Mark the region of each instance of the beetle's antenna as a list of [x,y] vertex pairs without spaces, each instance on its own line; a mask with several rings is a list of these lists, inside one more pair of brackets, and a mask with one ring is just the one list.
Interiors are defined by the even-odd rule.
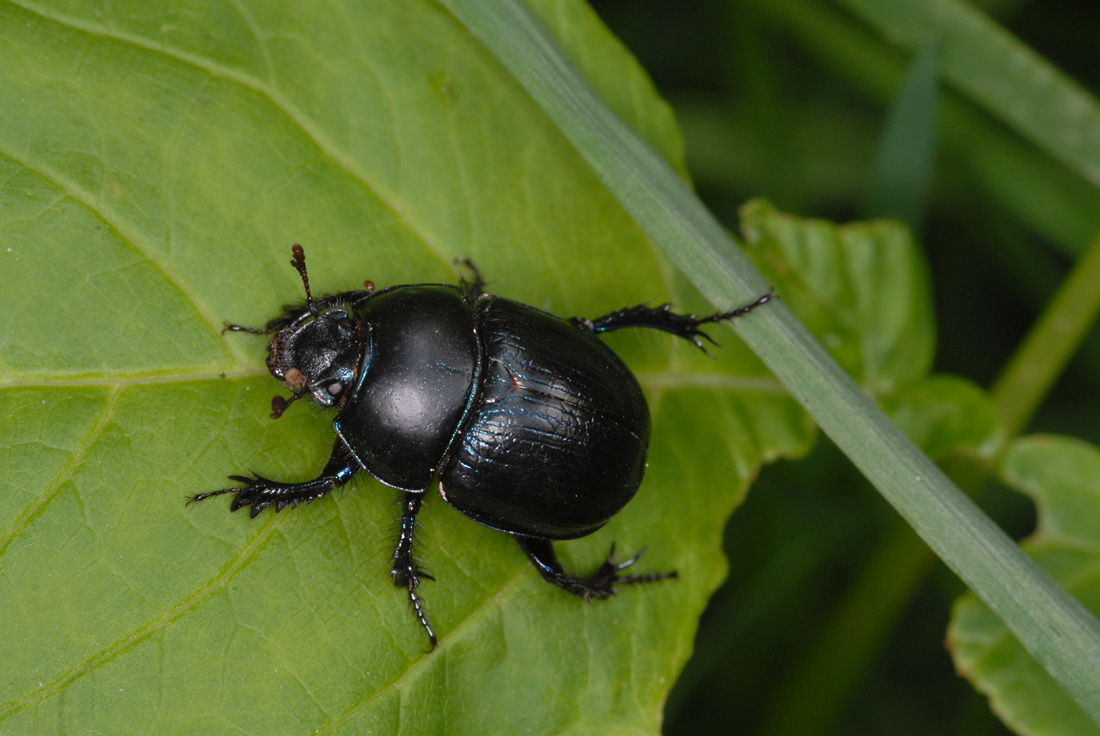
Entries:
[[290,263],[299,273],[303,282],[307,298],[307,306],[312,313],[316,314],[316,309],[312,297],[310,289],[308,276],[305,263],[304,248],[299,244],[292,245],[292,253],[293,257]]
[[307,389],[303,389],[293,394],[289,400],[280,395],[276,395],[272,398],[271,405],[272,409],[271,418],[276,419],[280,418],[290,404],[303,396],[307,393]]

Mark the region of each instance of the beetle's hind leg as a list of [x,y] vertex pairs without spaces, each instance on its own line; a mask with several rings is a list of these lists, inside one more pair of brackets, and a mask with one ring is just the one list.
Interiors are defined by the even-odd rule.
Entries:
[[614,584],[630,584],[654,582],[677,577],[677,572],[625,575],[619,574],[635,563],[645,551],[644,548],[634,556],[618,564],[614,560],[614,544],[603,564],[589,578],[566,574],[557,558],[551,540],[515,535],[516,541],[545,580],[585,600],[600,599],[607,599],[615,593]]
[[429,636],[430,646],[433,650],[437,643],[437,638],[425,614],[423,603],[416,590],[422,579],[435,579],[419,568],[415,561],[412,548],[415,528],[415,520],[423,500],[424,492],[406,492],[402,503],[403,511],[399,538],[391,560],[392,565],[390,574],[395,585],[407,588],[410,604],[419,622]]
[[592,320],[581,317],[573,317],[570,321],[581,329],[595,333],[607,332],[630,327],[650,328],[665,331],[687,340],[707,353],[701,339],[717,344],[709,335],[700,329],[702,325],[730,320],[745,315],[756,308],[777,298],[772,290],[745,305],[725,312],[717,313],[701,318],[693,314],[689,315],[677,314],[671,311],[671,305],[667,303],[656,308],[639,305],[622,309]]
[[290,484],[274,481],[254,474],[250,477],[242,476],[229,476],[233,480],[246,485],[194,495],[189,499],[189,503],[228,493],[236,493],[229,510],[234,511],[243,507],[251,507],[250,515],[254,518],[265,508],[273,505],[277,512],[288,506],[292,507],[318,499],[347,482],[359,468],[358,462],[349,453],[341,440],[337,440],[331,456],[325,468],[319,477],[311,481]]

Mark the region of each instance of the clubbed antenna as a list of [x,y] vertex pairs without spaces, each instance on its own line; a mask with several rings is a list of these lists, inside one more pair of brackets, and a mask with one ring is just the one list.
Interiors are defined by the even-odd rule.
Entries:
[[299,244],[292,245],[292,253],[293,257],[290,263],[299,273],[303,282],[307,298],[307,307],[316,315],[316,311],[310,289],[308,276],[305,263],[304,248]]
[[305,395],[308,392],[304,389],[292,395],[290,399],[287,399],[278,394],[272,398],[271,405],[272,411],[270,415],[271,419],[279,419],[291,403]]

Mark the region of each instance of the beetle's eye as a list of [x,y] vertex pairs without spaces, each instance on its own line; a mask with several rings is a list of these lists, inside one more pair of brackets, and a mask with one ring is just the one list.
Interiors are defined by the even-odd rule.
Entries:
[[327,393],[334,397],[338,396],[344,389],[344,384],[340,381],[332,381],[324,387]]
[[346,316],[338,319],[338,324],[342,327],[350,329],[354,328],[355,323],[350,317]]

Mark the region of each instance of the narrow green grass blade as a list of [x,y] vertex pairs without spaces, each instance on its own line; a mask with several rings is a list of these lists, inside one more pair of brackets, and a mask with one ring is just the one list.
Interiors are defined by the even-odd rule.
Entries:
[[[937,553],[1000,616],[1038,660],[1095,721],[1100,724],[1100,623],[1041,570],[930,462],[896,428],[825,353],[780,301],[735,325],[738,332],[829,435]],[[443,4],[502,62],[555,122],[633,217],[716,306],[741,302],[767,288],[736,245],[674,172],[602,104],[525,6],[513,0],[487,4],[470,0],[443,0]]]
[[925,203],[932,177],[936,143],[938,96],[936,46],[928,45],[916,56],[890,112],[878,150],[865,211],[866,218],[895,217],[903,220],[914,230],[919,232],[924,218]]
[[993,395],[999,406],[1008,432],[1014,435],[1024,429],[1042,400],[1047,394],[1095,323],[1100,312],[1100,289],[1095,288],[1100,281],[1100,234],[1075,264],[1073,269],[1010,361],[993,388]]
[[1094,184],[1100,185],[1100,104],[1071,79],[970,4],[955,0],[841,0],[841,4],[863,18],[893,43],[912,49],[935,42],[940,50],[940,70],[945,80],[966,96],[978,103],[1071,169],[1079,173]]

